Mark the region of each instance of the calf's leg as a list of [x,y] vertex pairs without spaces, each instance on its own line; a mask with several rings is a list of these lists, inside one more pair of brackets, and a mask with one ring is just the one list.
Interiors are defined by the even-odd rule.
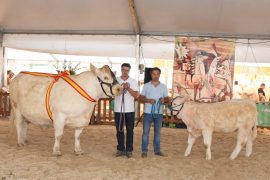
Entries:
[[188,145],[185,152],[184,156],[189,156],[191,152],[194,142],[195,144],[196,137],[195,137],[190,133],[189,132],[188,141]]
[[211,160],[211,147],[212,135],[212,131],[208,129],[204,129],[206,130],[202,130],[203,137],[205,148],[206,146],[206,160]]
[[240,128],[238,131],[237,140],[236,146],[232,153],[230,157],[231,160],[235,159],[238,155],[242,148],[245,144],[246,141],[248,137],[247,138],[246,131],[244,129]]
[[246,151],[245,156],[248,157],[252,154],[253,139],[253,131],[251,130],[248,136],[247,142],[246,145]]

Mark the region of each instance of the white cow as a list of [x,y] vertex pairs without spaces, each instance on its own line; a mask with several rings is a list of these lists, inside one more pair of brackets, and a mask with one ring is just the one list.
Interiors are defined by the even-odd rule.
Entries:
[[172,104],[168,111],[170,111],[180,119],[187,125],[187,129],[189,133],[188,142],[188,146],[185,152],[185,156],[190,155],[192,147],[194,143],[196,138],[203,135],[204,143],[206,147],[206,159],[209,160],[211,159],[211,150],[212,132],[222,132],[229,133],[238,130],[237,141],[236,146],[229,159],[235,159],[244,145],[246,145],[246,157],[250,156],[252,152],[252,148],[253,142],[257,134],[256,125],[257,114],[256,105],[254,101],[248,100],[235,100],[213,103],[201,103],[190,101],[188,102],[189,96],[183,97],[178,96],[172,100]]
[[[27,126],[29,122],[43,127],[53,126],[55,133],[55,141],[53,149],[53,155],[61,155],[60,148],[60,142],[63,132],[65,126],[67,126],[75,128],[75,154],[82,154],[83,152],[80,145],[80,135],[84,127],[88,125],[96,103],[89,101],[82,96],[77,91],[61,78],[55,83],[52,89],[50,97],[50,108],[52,112],[52,117],[53,121],[51,121],[46,110],[45,98],[47,89],[48,89],[49,85],[54,79],[50,77],[42,77],[25,74],[20,74],[15,77],[10,86],[10,96],[12,108],[11,116],[10,120],[14,122],[17,132],[17,141],[19,146],[23,146],[26,144]],[[118,84],[114,75],[108,66],[104,66],[101,68],[97,68],[91,65],[91,71],[84,72],[78,75],[70,76],[72,80],[78,84],[92,97],[97,101],[106,95],[121,94],[122,87]]]

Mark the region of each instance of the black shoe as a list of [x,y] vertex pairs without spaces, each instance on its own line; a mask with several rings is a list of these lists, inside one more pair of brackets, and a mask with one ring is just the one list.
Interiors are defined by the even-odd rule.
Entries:
[[123,151],[118,150],[115,154],[115,157],[124,156],[125,154],[125,152]]
[[144,151],[141,155],[142,158],[146,158],[147,157],[147,153],[145,152]]
[[126,156],[129,158],[133,157],[132,156],[132,152],[126,152]]
[[155,152],[155,155],[165,157],[167,156],[162,152]]

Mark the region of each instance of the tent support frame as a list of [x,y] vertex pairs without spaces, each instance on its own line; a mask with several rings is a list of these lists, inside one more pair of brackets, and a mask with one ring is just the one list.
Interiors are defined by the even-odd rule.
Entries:
[[[229,38],[244,39],[265,40],[270,40],[270,34],[261,35],[257,34],[239,34],[219,33],[213,33],[209,32],[209,33],[188,32],[178,32],[174,33],[168,32],[140,32],[139,35],[144,36],[180,36],[195,37],[216,38]],[[32,30],[26,30],[22,31],[16,30],[2,30],[4,31],[0,31],[0,34],[22,34],[53,35],[134,35],[135,37],[136,33],[135,32],[125,31],[74,31],[70,31],[52,30],[48,31]]]
[[6,86],[7,84],[7,58],[5,50],[6,50],[4,46],[3,48],[3,35],[4,34],[0,33],[0,87]]

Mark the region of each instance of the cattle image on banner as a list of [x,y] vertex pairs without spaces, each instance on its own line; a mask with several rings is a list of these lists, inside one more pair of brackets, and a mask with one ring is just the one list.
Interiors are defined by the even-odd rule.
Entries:
[[233,76],[234,58],[235,44],[235,40],[229,39],[200,38],[176,37],[175,44],[174,69],[173,82],[174,87],[178,87],[174,89],[175,93],[184,95],[188,94],[193,100],[200,101],[210,102],[217,101],[228,100],[232,98]]

